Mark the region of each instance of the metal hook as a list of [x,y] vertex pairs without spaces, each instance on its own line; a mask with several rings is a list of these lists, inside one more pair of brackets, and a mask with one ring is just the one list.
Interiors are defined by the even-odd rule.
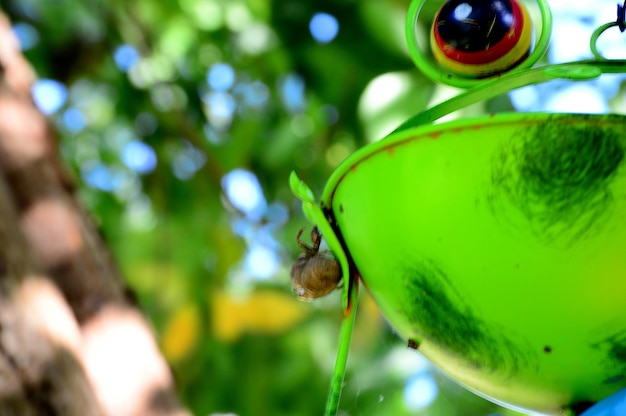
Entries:
[[617,16],[616,21],[607,23],[597,28],[593,33],[590,40],[590,47],[592,52],[596,59],[607,60],[597,49],[597,43],[598,39],[602,33],[609,29],[613,27],[618,27],[622,34],[626,29],[626,0],[625,0],[623,5],[617,4]]

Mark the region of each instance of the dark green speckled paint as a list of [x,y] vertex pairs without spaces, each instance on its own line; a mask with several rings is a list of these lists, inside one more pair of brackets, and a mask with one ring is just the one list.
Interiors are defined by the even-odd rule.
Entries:
[[486,372],[500,371],[514,374],[522,367],[527,367],[534,361],[533,354],[527,351],[522,351],[520,339],[515,343],[496,328],[485,323],[464,300],[462,295],[456,292],[444,272],[431,261],[416,261],[398,271],[402,276],[405,298],[403,304],[403,312],[413,326],[415,333],[449,353],[463,358],[469,365]]
[[494,159],[492,180],[494,192],[506,195],[508,199],[527,219],[534,232],[548,242],[565,237],[570,242],[591,232],[596,224],[604,219],[614,199],[609,186],[624,158],[624,146],[626,141],[619,131],[597,124],[571,123],[555,123],[549,118],[544,122],[519,131],[512,146],[503,146]]

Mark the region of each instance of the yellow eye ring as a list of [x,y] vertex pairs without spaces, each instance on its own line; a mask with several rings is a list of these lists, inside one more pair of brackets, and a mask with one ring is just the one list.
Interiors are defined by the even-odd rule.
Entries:
[[[487,4],[474,0],[451,0],[443,6],[436,18],[431,31],[432,54],[418,41],[417,28],[418,18],[424,5],[429,0],[415,0],[410,5],[405,24],[405,30],[409,52],[418,69],[434,81],[461,88],[469,88],[489,78],[497,77],[502,74],[520,71],[531,67],[544,55],[548,47],[552,24],[552,16],[547,0],[536,0],[541,17],[540,30],[534,36],[535,41],[533,46],[533,30],[527,9],[517,0],[493,0]],[[472,14],[482,10],[483,28],[482,53],[480,36],[472,39],[463,39],[463,30],[458,31],[446,14],[462,24],[467,22],[470,30],[482,13]],[[499,26],[499,31],[494,32],[489,29],[492,23]],[[453,39],[455,33],[461,36],[461,41]],[[498,32],[499,36],[489,37]],[[442,30],[449,32],[442,35]],[[480,34],[481,30],[475,32]]]
[[451,0],[444,4],[437,14],[430,32],[432,54],[440,64],[453,72],[462,76],[481,78],[507,71],[525,59],[530,52],[532,36],[532,22],[525,7],[516,0],[497,0],[489,3],[473,0]]

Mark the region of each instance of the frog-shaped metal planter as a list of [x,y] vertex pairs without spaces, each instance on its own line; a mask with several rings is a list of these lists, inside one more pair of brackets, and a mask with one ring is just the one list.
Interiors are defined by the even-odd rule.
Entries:
[[[618,7],[618,20],[598,28],[591,39],[591,48],[597,59],[531,68],[546,49],[551,20],[546,2],[538,1],[543,26],[529,58],[509,57],[485,73],[478,67],[465,72],[456,70],[468,58],[467,51],[456,56],[462,61],[449,65],[450,53],[436,63],[418,46],[413,27],[424,1],[413,2],[407,17],[408,41],[418,67],[437,81],[469,88],[465,93],[413,117],[387,137],[360,150],[343,162],[328,180],[319,204],[294,173],[291,178],[292,191],[302,200],[304,213],[324,236],[342,271],[345,317],[327,414],[336,414],[360,282],[367,288],[394,329],[444,372],[474,392],[507,406],[557,415],[600,415],[611,404],[625,401],[619,394],[592,409],[588,408],[626,387],[626,117],[619,115],[504,113],[432,125],[432,121],[474,102],[484,100],[522,86],[558,79],[591,79],[606,73],[626,73],[626,60],[607,60],[595,48],[598,37],[610,27],[624,28],[624,7]],[[515,6],[516,2],[455,1],[433,27],[446,26],[449,14],[467,19],[476,4],[504,3]]]

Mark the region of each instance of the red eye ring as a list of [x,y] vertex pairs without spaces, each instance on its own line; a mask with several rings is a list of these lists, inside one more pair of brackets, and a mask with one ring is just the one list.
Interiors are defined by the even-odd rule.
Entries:
[[529,54],[532,42],[532,24],[525,7],[516,0],[496,0],[486,3],[479,0],[450,0],[442,6],[435,19],[431,32],[431,47],[434,57],[440,64],[454,73],[464,77],[481,78],[504,72],[524,60]]
[[[511,74],[531,68],[535,64],[545,55],[549,45],[552,23],[552,15],[547,0],[535,0],[540,17],[539,29],[531,35],[533,41],[529,55],[507,70],[499,69],[491,75],[478,74],[464,75],[453,71],[435,60],[432,54],[427,52],[428,47],[419,43],[420,16],[425,4],[432,0],[412,0],[405,21],[405,31],[409,53],[415,64],[421,72],[433,81],[459,88],[470,88],[484,82],[485,78],[495,78],[506,73]],[[427,24],[432,25],[432,21]]]

